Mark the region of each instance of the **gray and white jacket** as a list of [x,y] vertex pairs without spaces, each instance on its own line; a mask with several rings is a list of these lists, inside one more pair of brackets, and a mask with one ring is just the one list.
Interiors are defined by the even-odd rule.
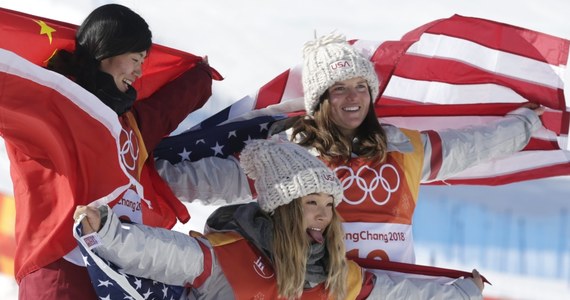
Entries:
[[[461,129],[445,130],[437,132],[441,139],[441,152],[442,162],[436,177],[429,178],[431,173],[430,158],[434,149],[427,134],[421,133],[425,157],[422,168],[422,183],[437,180],[444,180],[468,168],[489,160],[502,157],[522,150],[528,143],[532,134],[542,126],[540,119],[534,111],[527,108],[518,108],[500,119],[485,125],[465,127]],[[165,160],[157,160],[156,167],[160,175],[169,185],[177,197],[185,202],[198,201],[208,205],[212,204],[243,203],[252,200],[252,195],[246,175],[240,167],[237,159],[233,157],[224,158],[214,157],[208,157],[195,162],[183,161],[174,165]],[[404,153],[413,151],[413,147],[409,139],[399,128],[389,125],[382,125],[388,137],[388,151],[398,151]]]
[[[113,211],[106,206],[99,207],[101,213],[107,215],[97,234],[101,242],[99,246],[94,249],[95,253],[118,266],[122,272],[140,277],[148,278],[171,285],[190,286],[204,271],[204,250],[209,252],[213,259],[209,272],[211,273],[197,289],[187,288],[180,299],[236,299],[213,250],[212,246],[206,238],[194,237],[175,231],[138,224],[122,224]],[[375,275],[374,286],[368,299],[482,299],[481,293],[472,280],[460,278],[448,283],[402,274],[395,274],[372,271]],[[255,226],[245,230],[254,230]],[[199,244],[205,245],[205,250]],[[235,259],[239,259],[238,253]]]

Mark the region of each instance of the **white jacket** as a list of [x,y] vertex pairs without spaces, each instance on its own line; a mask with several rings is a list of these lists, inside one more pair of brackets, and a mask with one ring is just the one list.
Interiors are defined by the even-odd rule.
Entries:
[[[207,239],[192,237],[179,232],[137,224],[122,224],[113,211],[104,206],[99,210],[107,210],[107,219],[97,234],[101,240],[101,244],[93,250],[100,256],[116,264],[122,272],[140,277],[149,278],[166,284],[183,286],[192,284],[196,278],[204,272],[204,255],[199,243],[205,246],[212,256],[213,260],[210,274],[200,288],[193,290],[188,289],[184,294],[184,299],[235,299],[230,286],[225,277],[213,250]],[[369,299],[482,299],[482,294],[471,279],[458,279],[449,284],[443,284],[437,281],[421,279],[403,274],[395,275],[382,272],[372,272],[377,276]]]
[[[543,125],[535,112],[526,108],[520,108],[511,112],[504,118],[483,126],[472,126],[457,130],[446,130],[438,132],[441,139],[442,164],[436,178],[429,178],[431,172],[430,159],[433,150],[429,139],[426,134],[422,134],[425,157],[422,169],[422,182],[445,179],[476,164],[520,151],[527,145],[533,132],[539,129]],[[177,197],[183,201],[190,202],[197,200],[205,204],[214,204],[239,203],[251,201],[251,192],[246,175],[239,166],[239,162],[232,156],[226,159],[217,157],[208,157],[195,162],[183,161],[174,165],[165,160],[157,160],[156,167],[160,175],[169,185]],[[389,125],[384,127],[388,140],[388,151],[398,151],[402,152],[411,151],[412,146],[409,140],[398,128]]]

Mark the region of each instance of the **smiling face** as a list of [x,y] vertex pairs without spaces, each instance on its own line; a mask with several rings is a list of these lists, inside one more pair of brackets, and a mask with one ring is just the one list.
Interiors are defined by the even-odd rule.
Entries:
[[301,201],[303,213],[304,223],[306,226],[306,231],[313,241],[320,243],[323,243],[323,233],[332,220],[334,207],[333,198],[330,194],[322,193],[315,193],[302,197],[301,196]]
[[366,117],[369,109],[371,100],[367,81],[361,77],[358,77],[338,82],[328,89],[330,112],[331,118],[333,122],[345,136],[350,138],[354,137],[356,130],[362,123]]
[[142,66],[147,54],[146,50],[141,52],[131,52],[107,58],[102,60],[100,66],[101,71],[109,74],[113,77],[118,89],[123,92],[127,91],[129,86],[132,85],[135,80],[142,75]]

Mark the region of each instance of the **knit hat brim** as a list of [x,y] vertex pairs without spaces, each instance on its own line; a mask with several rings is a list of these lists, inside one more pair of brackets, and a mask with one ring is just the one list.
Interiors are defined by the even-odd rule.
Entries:
[[341,202],[343,193],[341,183],[334,173],[325,164],[302,147],[288,141],[278,141],[272,140],[254,140],[248,143],[240,155],[240,163],[246,174],[255,181],[254,185],[257,193],[257,200],[261,209],[267,212],[272,212],[278,207],[289,203],[295,199],[315,193],[324,193],[332,195],[335,206]]
[[306,43],[303,50],[304,61],[302,73],[302,80],[304,93],[305,109],[308,115],[313,115],[319,104],[319,99],[327,90],[331,86],[338,82],[354,78],[361,77],[367,81],[371,92],[371,97],[373,100],[379,95],[379,81],[372,62],[364,56],[348,43],[343,35],[333,34],[329,34],[312,41]]

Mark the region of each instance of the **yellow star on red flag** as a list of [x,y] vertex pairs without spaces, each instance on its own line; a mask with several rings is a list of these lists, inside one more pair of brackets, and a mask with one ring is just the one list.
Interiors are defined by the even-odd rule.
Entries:
[[52,33],[56,31],[56,30],[51,27],[44,22],[45,21],[37,20],[39,21],[35,21],[39,26],[40,24],[40,34],[45,34],[48,36],[50,44],[52,43]]

